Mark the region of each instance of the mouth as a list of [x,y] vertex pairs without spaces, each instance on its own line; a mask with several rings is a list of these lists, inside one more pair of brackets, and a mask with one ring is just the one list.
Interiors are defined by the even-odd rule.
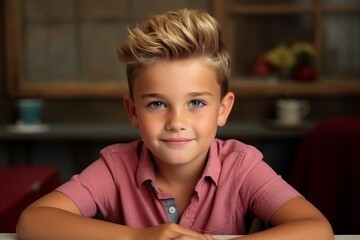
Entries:
[[191,142],[194,139],[182,138],[169,138],[167,139],[161,139],[161,141],[171,146],[182,146],[187,144]]

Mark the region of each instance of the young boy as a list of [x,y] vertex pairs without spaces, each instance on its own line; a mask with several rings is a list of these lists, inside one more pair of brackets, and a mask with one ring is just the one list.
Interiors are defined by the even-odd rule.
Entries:
[[[20,217],[17,230],[21,239],[160,239],[212,239],[212,235],[245,235],[240,239],[293,239],[333,239],[331,227],[322,214],[262,161],[262,154],[253,147],[235,140],[223,141],[215,138],[217,128],[225,124],[234,102],[234,94],[228,91],[228,79],[230,72],[229,57],[221,40],[221,34],[217,21],[207,13],[193,10],[182,10],[151,17],[142,25],[132,30],[128,38],[119,48],[117,57],[127,65],[127,75],[130,95],[124,97],[124,103],[132,125],[140,130],[141,140],[126,144],[115,144],[102,150],[99,160],[53,192],[30,205]],[[270,228],[264,231],[247,235],[247,218],[253,215],[260,217]],[[104,220],[93,219],[98,210],[102,213]]]

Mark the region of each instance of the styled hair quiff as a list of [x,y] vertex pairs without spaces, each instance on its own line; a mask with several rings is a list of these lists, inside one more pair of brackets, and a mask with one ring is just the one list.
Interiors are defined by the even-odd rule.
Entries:
[[230,73],[230,60],[229,55],[221,38],[221,30],[217,21],[206,12],[198,10],[192,10],[184,9],[176,11],[170,11],[160,15],[151,16],[139,26],[129,31],[129,36],[121,45],[118,49],[117,53],[119,60],[126,64],[126,70],[130,95],[133,96],[133,86],[137,69],[150,64],[165,60],[180,60],[195,57],[204,58],[205,62],[209,68],[213,69],[217,75],[221,90],[222,98],[228,91],[228,80]]

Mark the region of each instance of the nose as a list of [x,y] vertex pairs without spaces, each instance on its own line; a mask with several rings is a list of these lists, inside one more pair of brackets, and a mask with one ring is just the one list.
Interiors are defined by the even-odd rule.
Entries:
[[179,109],[172,109],[172,110],[168,112],[167,117],[166,125],[165,126],[166,130],[173,131],[185,130],[187,127],[187,122],[186,111],[183,111]]

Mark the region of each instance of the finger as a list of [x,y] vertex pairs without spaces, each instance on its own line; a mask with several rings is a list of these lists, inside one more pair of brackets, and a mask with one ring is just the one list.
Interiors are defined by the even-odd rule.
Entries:
[[213,238],[209,238],[205,236],[196,237],[187,235],[182,235],[175,238],[171,238],[174,240],[213,240]]
[[177,225],[178,229],[177,228],[177,233],[178,233],[182,234],[173,239],[180,240],[190,239],[207,240],[213,240],[212,236],[208,234],[202,234],[186,228],[182,227],[179,225]]
[[213,239],[212,235],[207,234],[203,234],[203,235],[206,239],[207,240],[214,240],[214,237]]
[[213,237],[211,235],[207,234],[201,234],[190,230],[191,232],[177,237],[177,238],[174,239],[179,240],[183,240],[187,239],[186,240],[190,239],[203,240],[213,240]]

